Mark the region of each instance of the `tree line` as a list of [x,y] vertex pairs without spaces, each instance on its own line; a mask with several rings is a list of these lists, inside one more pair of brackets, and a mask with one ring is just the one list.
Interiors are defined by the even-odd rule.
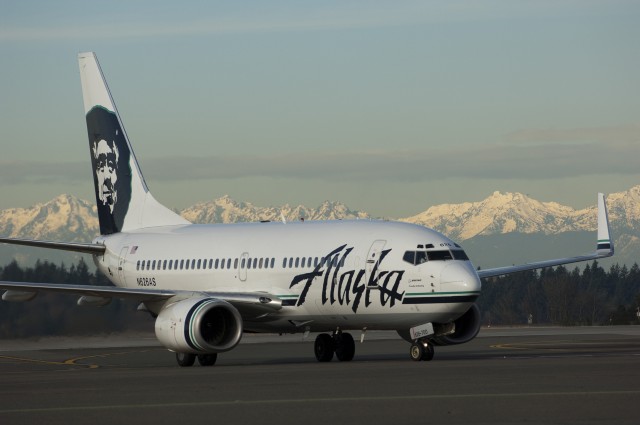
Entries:
[[571,270],[561,266],[534,271],[523,272],[484,281],[478,303],[482,313],[483,325],[511,325],[534,324],[572,326],[599,325],[617,325],[640,324],[637,313],[640,305],[640,268],[636,262],[631,268],[614,264],[607,272],[595,260],[581,270],[577,267]]
[[[572,271],[562,266],[551,269],[523,272],[484,281],[478,304],[482,313],[482,325],[560,325],[565,326],[588,325],[614,325],[640,324],[637,314],[640,303],[640,268],[636,263],[631,267],[613,265],[607,272],[595,261],[581,270],[576,267]],[[105,307],[81,307],[76,304],[77,297],[60,294],[41,292],[31,302],[0,302],[0,338],[19,338],[37,336],[68,335],[92,335],[104,333],[128,331],[152,331],[154,321],[149,314],[137,311],[138,302],[115,299]],[[107,278],[98,271],[90,272],[85,260],[81,259],[69,267],[38,260],[33,267],[21,267],[15,260],[0,269],[0,280],[95,285],[111,285]]]
[[[26,302],[10,302],[0,301],[0,338],[20,338],[38,336],[69,335],[92,335],[128,331],[151,331],[153,327],[153,320],[149,314],[137,311],[138,302],[128,300],[112,299],[111,303],[103,307],[80,306],[76,304],[78,297],[55,293],[40,292],[33,300]],[[99,285],[113,286],[100,271],[91,272],[83,258],[76,263],[68,267],[63,264],[58,265],[45,261],[38,261],[31,267],[21,267],[15,260],[4,267],[0,268],[0,280],[68,284]]]

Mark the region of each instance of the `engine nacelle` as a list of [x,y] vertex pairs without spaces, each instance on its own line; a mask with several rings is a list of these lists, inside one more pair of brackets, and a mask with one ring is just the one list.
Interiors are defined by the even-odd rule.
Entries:
[[435,336],[431,340],[434,344],[439,346],[463,344],[470,341],[476,337],[481,327],[481,319],[479,309],[474,303],[469,310],[452,323],[440,324],[434,323]]
[[155,323],[155,330],[156,336],[161,343],[170,350],[177,352],[198,354],[209,353],[218,353],[230,350],[238,344],[242,336],[242,319],[238,310],[229,303],[225,301],[213,298],[198,297],[178,301],[167,306],[160,311]]

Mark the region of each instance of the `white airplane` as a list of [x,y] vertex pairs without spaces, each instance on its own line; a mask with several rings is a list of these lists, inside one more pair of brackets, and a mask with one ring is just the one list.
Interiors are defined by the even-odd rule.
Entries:
[[360,330],[362,342],[366,330],[394,330],[411,344],[410,355],[413,360],[432,360],[435,345],[461,344],[472,340],[480,330],[480,314],[475,302],[481,291],[481,278],[613,256],[604,194],[598,196],[598,239],[596,251],[587,255],[477,271],[459,245],[434,230],[413,224],[373,220],[351,220],[194,225],[157,202],[149,191],[94,52],[78,54],[101,236],[86,244],[0,238],[0,242],[89,253],[99,269],[116,287],[42,283],[0,282],[4,301],[28,301],[40,291],[53,291],[80,296],[77,304],[102,306],[114,298],[139,300],[141,309],[155,316],[155,333],[160,343],[175,353],[179,366],[192,366],[196,359],[204,366],[214,365],[218,354],[232,349],[239,343],[244,332],[293,333],[319,332],[314,347],[317,361],[328,362],[335,356],[342,361],[351,361],[355,351],[354,338],[346,330]]

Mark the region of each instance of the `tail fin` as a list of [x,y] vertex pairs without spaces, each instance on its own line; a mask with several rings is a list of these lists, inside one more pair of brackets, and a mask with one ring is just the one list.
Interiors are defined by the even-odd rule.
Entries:
[[156,201],[148,189],[114,103],[95,54],[91,52],[78,54],[85,112],[86,117],[97,206],[101,235],[109,234],[142,228],[167,225],[188,224],[189,222]]

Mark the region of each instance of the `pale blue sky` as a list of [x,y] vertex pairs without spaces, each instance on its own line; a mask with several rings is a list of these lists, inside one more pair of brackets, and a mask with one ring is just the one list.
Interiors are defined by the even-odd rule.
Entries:
[[76,55],[81,51],[96,51],[151,190],[162,203],[179,208],[225,195],[260,205],[305,204],[313,207],[328,198],[378,216],[407,217],[438,203],[481,200],[495,190],[524,192],[536,198],[581,207],[595,203],[596,191],[617,192],[640,183],[640,1],[478,1],[188,1],[174,2],[142,1],[0,1],[0,124],[3,153],[0,157],[0,208],[28,206],[66,192],[93,201],[92,182]]

